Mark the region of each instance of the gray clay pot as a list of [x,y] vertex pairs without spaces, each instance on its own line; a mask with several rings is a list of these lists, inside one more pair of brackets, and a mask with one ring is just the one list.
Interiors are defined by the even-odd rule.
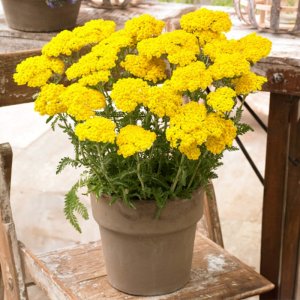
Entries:
[[192,199],[169,201],[158,219],[154,218],[156,207],[154,201],[139,201],[135,202],[136,209],[133,209],[118,201],[110,206],[108,196],[97,199],[91,194],[93,216],[99,225],[105,262],[109,281],[112,286],[126,293],[135,295],[146,296],[166,294],[180,289],[189,281],[193,251],[196,226],[203,214],[203,189],[198,189],[193,195]]
[[76,2],[75,4],[66,3],[61,7],[51,8],[46,4],[44,0],[1,0],[3,7],[7,24],[11,28],[23,31],[40,32],[45,32],[58,31],[64,29],[69,29],[75,27],[77,18],[79,11],[81,0]]

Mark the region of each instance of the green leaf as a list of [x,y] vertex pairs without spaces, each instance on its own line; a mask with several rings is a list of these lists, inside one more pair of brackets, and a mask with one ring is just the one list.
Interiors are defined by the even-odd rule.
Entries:
[[71,165],[73,167],[77,167],[81,164],[79,162],[68,157],[66,157],[62,158],[59,162],[56,170],[56,174],[58,174],[62,172],[65,168],[66,166]]
[[81,203],[78,196],[77,195],[77,191],[79,187],[78,181],[65,196],[65,204],[64,211],[66,219],[70,221],[71,224],[77,231],[81,233],[81,229],[77,218],[75,214],[75,212],[79,214],[82,218],[86,220],[89,218],[87,209],[86,208],[83,203]]

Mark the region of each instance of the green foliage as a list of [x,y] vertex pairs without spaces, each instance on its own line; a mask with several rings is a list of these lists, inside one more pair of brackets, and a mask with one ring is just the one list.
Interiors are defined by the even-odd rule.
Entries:
[[66,219],[69,220],[76,230],[81,233],[81,229],[79,225],[78,220],[75,214],[76,213],[80,215],[83,219],[87,220],[88,218],[88,213],[86,208],[84,204],[80,202],[79,198],[77,195],[77,191],[80,186],[81,185],[77,182],[65,196],[65,206],[64,211]]

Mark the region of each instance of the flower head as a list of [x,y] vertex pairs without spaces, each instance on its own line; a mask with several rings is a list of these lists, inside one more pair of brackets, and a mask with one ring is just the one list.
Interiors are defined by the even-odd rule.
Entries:
[[134,111],[138,104],[147,103],[148,99],[147,95],[149,87],[147,83],[141,79],[127,78],[119,79],[113,86],[111,94],[112,99],[115,103],[117,108],[125,112],[129,112]]
[[64,63],[60,59],[52,58],[42,55],[40,56],[29,57],[17,65],[16,72],[14,75],[14,80],[18,85],[22,85],[26,84],[30,87],[40,87],[46,84],[52,76],[56,75],[54,74],[61,75],[64,70]]
[[116,134],[115,131],[116,124],[112,121],[103,117],[100,117],[96,116],[94,117],[89,119],[82,123],[79,123],[75,128],[75,133],[80,141],[85,141],[85,140],[97,142],[108,143],[114,143]]
[[118,154],[126,158],[135,154],[139,152],[143,152],[148,149],[150,149],[154,142],[156,138],[156,133],[146,130],[141,127],[134,125],[128,125],[125,127],[121,128],[120,132],[117,137],[116,142],[118,146]]

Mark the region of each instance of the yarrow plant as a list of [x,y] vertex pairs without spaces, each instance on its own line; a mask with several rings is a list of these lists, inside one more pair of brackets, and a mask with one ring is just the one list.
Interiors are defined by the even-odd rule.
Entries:
[[157,216],[169,200],[177,198],[190,198],[193,191],[200,187],[205,187],[210,180],[216,177],[215,170],[220,166],[223,153],[227,150],[235,150],[233,143],[235,137],[249,131],[250,127],[241,121],[243,102],[249,93],[260,90],[266,79],[251,72],[251,66],[270,52],[272,42],[253,33],[238,40],[228,40],[224,34],[231,29],[231,20],[225,12],[211,11],[203,8],[183,16],[180,21],[181,29],[162,33],[165,23],[145,14],[127,21],[123,30],[115,31],[115,23],[111,21],[93,20],[71,31],[66,30],[61,32],[42,48],[42,55],[29,58],[18,65],[14,78],[17,83],[40,88],[35,103],[35,110],[42,115],[49,115],[47,121],[63,129],[74,146],[75,157],[65,157],[58,163],[57,174],[68,165],[84,169],[81,177],[65,197],[65,214],[78,231],[80,229],[75,213],[87,218],[87,210],[77,195],[78,188],[86,187],[89,193],[110,195],[112,202],[120,199],[133,208],[137,200],[142,199],[157,202]]

